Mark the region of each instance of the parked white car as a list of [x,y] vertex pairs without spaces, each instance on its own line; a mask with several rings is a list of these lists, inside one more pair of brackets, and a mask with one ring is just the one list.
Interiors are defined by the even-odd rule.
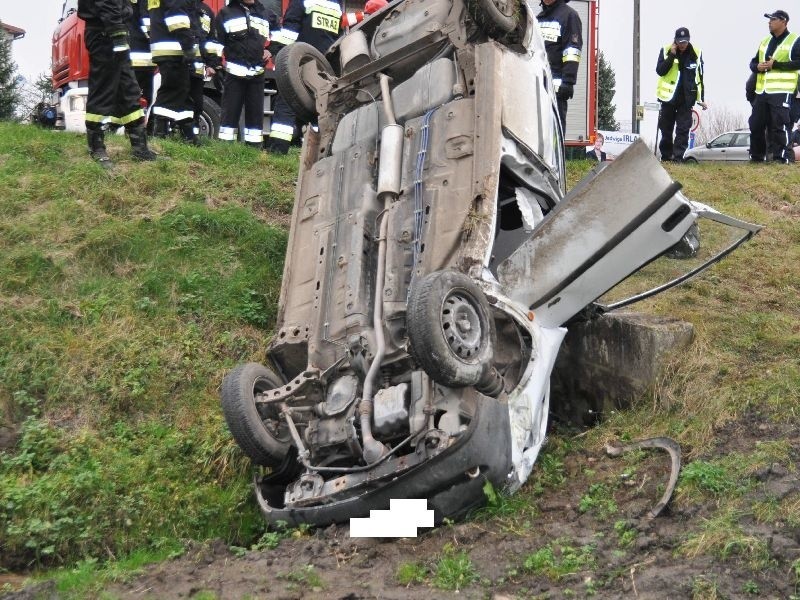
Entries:
[[724,133],[705,144],[688,150],[684,156],[685,162],[694,163],[705,161],[748,161],[750,157],[750,129],[741,129]]

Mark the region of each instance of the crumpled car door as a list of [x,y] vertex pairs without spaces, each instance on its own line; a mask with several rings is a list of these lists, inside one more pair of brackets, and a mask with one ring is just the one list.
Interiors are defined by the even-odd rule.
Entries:
[[691,201],[680,192],[681,185],[673,180],[652,155],[645,143],[639,140],[618,158],[586,178],[538,224],[526,241],[497,268],[497,277],[509,297],[529,307],[542,327],[555,327],[563,324],[614,286],[679,242],[699,217],[708,218],[744,230],[744,235],[731,246],[691,272],[655,289],[609,307],[614,308],[648,297],[684,281],[720,259],[756,233],[761,227],[725,216],[704,205]]

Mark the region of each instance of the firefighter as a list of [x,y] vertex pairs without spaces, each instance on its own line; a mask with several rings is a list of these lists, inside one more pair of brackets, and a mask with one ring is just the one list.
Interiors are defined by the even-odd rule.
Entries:
[[191,84],[190,80],[197,54],[198,40],[191,26],[190,14],[194,11],[195,0],[148,0],[151,27],[150,42],[153,60],[158,67],[161,77],[161,81],[152,111],[154,122],[154,136],[166,136],[173,126],[179,130],[183,139],[190,143],[196,143],[193,125],[193,109],[190,94]]
[[704,64],[701,50],[691,44],[689,30],[683,26],[676,30],[673,42],[664,46],[659,52],[656,71],[659,76],[656,93],[660,106],[658,121],[658,126],[661,136],[659,147],[662,161],[670,161],[681,162],[688,147],[689,135],[692,123],[692,110],[696,102],[705,110]]
[[194,0],[194,7],[190,14],[190,21],[198,42],[195,48],[195,60],[190,79],[190,97],[192,101],[193,115],[193,130],[195,137],[199,140],[200,126],[200,120],[203,110],[205,83],[206,77],[212,78],[221,64],[223,46],[216,39],[212,33],[213,23],[215,16],[212,9],[202,0]]
[[[343,13],[340,0],[291,0],[283,16],[281,29],[273,35],[270,47],[271,51],[277,53],[277,49],[298,41],[308,43],[324,54],[339,35]],[[294,136],[296,119],[293,111],[281,96],[278,90],[267,148],[271,152],[285,155]]]
[[278,15],[268,11],[259,0],[230,0],[228,5],[220,10],[215,22],[215,38],[224,46],[225,66],[225,80],[222,101],[222,116],[218,139],[232,141],[237,140],[240,115],[244,106],[244,129],[242,137],[247,144],[261,148],[263,141],[263,113],[265,74],[264,64],[268,56],[265,46],[270,38],[270,25],[277,27]]
[[345,13],[342,16],[342,28],[347,29],[354,26],[363,21],[364,18],[378,11],[388,4],[388,0],[368,0],[365,5],[364,9]]
[[149,38],[150,23],[149,14],[147,10],[147,0],[130,0],[133,9],[128,22],[128,29],[131,49],[130,51],[131,61],[136,79],[141,90],[141,96],[146,102],[148,108],[152,104],[153,92],[153,79],[155,72],[155,65],[152,61]]
[[767,147],[766,130],[769,130],[769,150],[774,161],[785,164],[789,163],[791,125],[790,116],[790,107],[798,87],[798,74],[800,70],[800,47],[799,36],[788,31],[789,14],[782,10],[777,10],[764,16],[769,19],[769,27],[770,35],[763,39],[757,52],[750,63],[750,70],[756,74],[755,98],[749,123],[751,132],[751,162],[763,162],[767,157]]
[[155,160],[157,155],[148,148],[144,124],[144,115],[140,103],[140,90],[132,69],[127,24],[132,8],[130,0],[78,0],[78,16],[85,21],[85,42],[89,55],[89,76],[86,115],[87,137],[90,155],[106,169],[112,166],[104,141],[104,130],[110,124],[124,126],[129,136],[133,158],[140,160]]
[[583,44],[582,35],[582,23],[576,11],[567,5],[570,0],[541,0],[542,11],[536,16],[544,42],[553,79],[562,130],[566,130],[567,103],[573,96]]

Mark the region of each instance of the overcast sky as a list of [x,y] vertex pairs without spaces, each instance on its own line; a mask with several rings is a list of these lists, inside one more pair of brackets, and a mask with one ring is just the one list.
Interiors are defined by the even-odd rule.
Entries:
[[[781,8],[790,13],[789,29],[800,29],[800,2],[784,0],[777,4],[771,0],[641,0],[641,94],[643,102],[655,101],[656,74],[655,65],[659,48],[673,40],[675,29],[684,25],[690,30],[692,42],[703,50],[706,68],[706,98],[712,109],[722,107],[745,115],[749,114],[749,107],[744,98],[744,84],[749,74],[748,65],[762,38],[768,34],[767,21],[762,14]],[[24,39],[13,42],[13,54],[20,74],[32,80],[40,73],[49,70],[51,34],[61,14],[63,0],[40,0],[36,3],[17,0],[0,0],[0,21],[25,29],[27,33]],[[633,0],[600,0],[599,46],[616,73],[616,92],[617,119],[624,130],[631,130],[631,89]],[[657,114],[648,111],[640,129],[647,138],[652,138]]]

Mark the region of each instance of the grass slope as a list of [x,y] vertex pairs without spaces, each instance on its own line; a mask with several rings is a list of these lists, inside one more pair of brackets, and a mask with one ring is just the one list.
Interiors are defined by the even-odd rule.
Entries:
[[[274,320],[297,158],[275,159],[239,145],[212,144],[197,149],[164,142],[160,148],[171,160],[146,165],[129,161],[123,138],[111,140],[111,154],[120,164],[110,175],[88,160],[81,137],[0,123],[0,275],[0,427],[23,423],[16,450],[0,454],[0,569],[79,564],[71,573],[94,572],[94,564],[166,556],[179,550],[187,539],[223,538],[229,544],[250,546],[264,531],[249,493],[249,468],[228,435],[218,408],[217,389],[225,371],[240,361],[260,360]],[[763,549],[736,538],[738,514],[785,515],[800,522],[800,501],[791,496],[781,505],[741,507],[751,474],[766,463],[790,463],[788,444],[774,439],[755,451],[720,460],[706,457],[720,428],[750,412],[786,424],[800,421],[800,276],[800,167],[720,165],[670,167],[687,194],[732,215],[768,226],[754,240],[699,279],[644,303],[638,310],[682,318],[695,324],[698,339],[686,355],[677,358],[653,396],[612,417],[578,441],[555,435],[527,488],[536,497],[564,483],[563,460],[578,448],[599,448],[607,439],[670,435],[681,442],[690,459],[675,502],[713,504],[715,518],[689,535],[680,551],[689,556],[721,554],[733,547],[750,547],[756,565]],[[537,521],[528,493],[488,513],[496,524],[522,534]],[[587,491],[585,507],[613,519],[618,507],[604,499],[613,484],[597,479]],[[551,547],[527,558],[524,569],[560,571]],[[592,166],[587,162],[569,164],[571,186]],[[618,535],[626,536],[626,524],[620,520]]]

